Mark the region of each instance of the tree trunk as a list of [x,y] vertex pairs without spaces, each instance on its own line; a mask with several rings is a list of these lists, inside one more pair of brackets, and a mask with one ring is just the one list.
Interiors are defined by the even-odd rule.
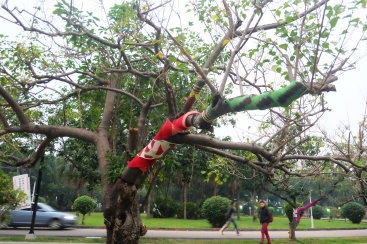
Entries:
[[289,223],[289,240],[294,241],[296,241],[296,237],[295,233],[297,225],[295,218],[294,218],[292,222]]
[[109,208],[105,209],[104,214],[104,219],[107,230],[107,237],[106,244],[135,244],[139,243],[140,236],[145,235],[147,231],[146,227],[142,223],[140,217],[140,213],[138,203],[136,196],[137,188],[135,184],[131,184],[119,179],[115,184],[113,189],[111,189],[110,200],[111,200],[111,204]]
[[[138,169],[125,168],[120,178],[117,179],[116,182],[110,183],[108,179],[104,176],[108,169],[107,154],[111,149],[108,138],[108,130],[110,122],[112,118],[115,101],[117,94],[114,92],[107,92],[106,102],[104,108],[103,119],[99,128],[99,139],[97,143],[98,158],[100,170],[102,175],[102,181],[104,196],[104,222],[107,232],[106,244],[135,244],[139,243],[140,236],[145,235],[147,231],[140,218],[140,212],[139,203],[136,197],[137,190],[140,185],[147,175]],[[139,144],[139,140],[143,134],[145,120],[151,103],[148,103],[143,106],[139,116],[139,123],[138,128],[130,128],[128,139],[127,154],[136,149]],[[111,82],[111,87],[115,89],[116,85],[115,80],[119,80],[119,76]]]
[[[237,220],[240,220],[240,216],[241,212],[240,213],[241,210],[239,206],[237,201],[237,204]],[[239,201],[240,197],[240,191],[238,188],[237,195],[237,200],[238,201]]]
[[174,145],[164,140],[178,133],[186,130],[191,125],[186,123],[186,119],[199,112],[191,111],[181,116],[173,121],[167,120],[149,144],[143,149],[128,163],[128,165],[121,174],[119,179],[115,182],[111,189],[105,190],[105,194],[109,194],[105,201],[110,203],[106,205],[104,212],[104,218],[107,231],[107,244],[134,244],[139,242],[140,237],[146,234],[147,230],[145,226],[141,223],[139,207],[136,197],[136,193],[138,188],[145,179],[150,169],[157,159],[163,156],[165,152],[172,148]]
[[187,217],[187,189],[188,185],[185,181],[183,184],[183,219],[185,219],[186,221]]
[[151,214],[151,201],[152,199],[151,194],[149,194],[147,200],[146,209],[146,213],[148,218],[152,217]]

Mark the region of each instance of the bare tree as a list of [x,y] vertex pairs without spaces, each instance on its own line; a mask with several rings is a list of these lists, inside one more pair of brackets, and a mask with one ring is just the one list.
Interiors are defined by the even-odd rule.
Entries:
[[323,132],[327,142],[328,142],[331,155],[337,155],[346,158],[347,160],[343,162],[338,162],[339,170],[337,173],[354,182],[353,187],[349,188],[349,190],[355,189],[355,193],[349,199],[339,199],[338,205],[342,206],[347,202],[359,200],[365,206],[367,206],[367,188],[366,175],[367,169],[366,156],[366,139],[367,117],[366,113],[358,124],[356,132],[352,131],[350,126],[343,126],[339,127],[338,131],[333,135],[325,131]]

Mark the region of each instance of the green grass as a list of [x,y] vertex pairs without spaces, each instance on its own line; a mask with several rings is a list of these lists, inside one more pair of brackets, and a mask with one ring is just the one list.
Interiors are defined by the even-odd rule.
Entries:
[[[101,212],[94,212],[90,214],[86,214],[85,217],[84,222],[84,226],[104,226],[103,217],[103,213]],[[82,216],[81,214],[71,213],[78,215],[78,220],[77,225],[79,226],[83,226],[82,223]]]
[[[198,220],[187,220],[172,218],[160,219],[152,218],[148,218],[142,214],[142,220],[145,225],[149,228],[171,228],[175,229],[196,228],[211,228],[210,224],[204,219]],[[367,228],[367,223],[353,224],[349,221],[333,220],[334,221],[322,220],[314,220],[314,228],[319,229],[332,228],[330,229],[351,228]],[[248,216],[241,216],[237,223],[240,229],[259,229],[260,225],[258,221],[253,221],[252,217]],[[273,223],[269,224],[271,229],[288,229],[288,225],[289,221],[286,217],[276,217]],[[310,219],[302,219],[297,229],[310,229],[311,225]]]
[[[195,220],[188,220],[173,218],[149,218],[144,214],[142,214],[142,220],[145,225],[149,228],[156,228],[183,229],[210,229],[211,227],[209,223],[205,219]],[[349,221],[337,220],[327,221],[329,220],[314,220],[314,229],[326,229],[363,228],[367,228],[367,223],[353,224]],[[85,216],[85,226],[104,226],[103,221],[103,216],[101,212],[96,212]],[[237,223],[240,229],[259,229],[260,225],[258,221],[254,222],[250,216],[241,216]],[[273,223],[270,224],[270,229],[280,229],[284,230],[288,229],[288,219],[285,217],[280,217],[276,216]],[[310,219],[307,218],[303,218],[297,228],[298,230],[303,229],[310,229],[311,225]],[[84,226],[81,223],[81,216],[79,216],[78,222],[78,226]]]
[[36,239],[32,240],[25,240],[24,236],[19,236],[15,237],[0,237],[0,243],[9,242],[53,242],[72,243],[105,243],[106,239],[104,238],[81,238],[61,237],[37,237]]

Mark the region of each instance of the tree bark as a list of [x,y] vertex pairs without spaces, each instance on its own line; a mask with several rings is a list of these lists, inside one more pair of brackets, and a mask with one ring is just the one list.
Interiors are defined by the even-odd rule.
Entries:
[[111,204],[109,208],[105,209],[104,214],[104,220],[107,230],[107,237],[106,244],[135,244],[139,243],[140,236],[145,235],[147,231],[146,227],[141,223],[140,213],[137,199],[136,198],[137,187],[133,184],[130,184],[120,179],[118,179],[113,188],[110,195],[110,200]]
[[183,219],[187,219],[187,195],[188,183],[184,182],[183,185]]
[[294,241],[296,241],[296,237],[295,233],[297,225],[296,219],[294,218],[292,222],[289,223],[289,240]]

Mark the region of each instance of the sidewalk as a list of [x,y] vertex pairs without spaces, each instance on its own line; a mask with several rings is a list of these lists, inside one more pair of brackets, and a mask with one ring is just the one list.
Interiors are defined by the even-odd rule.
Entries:
[[[222,236],[217,230],[213,231],[186,231],[178,230],[174,231],[160,230],[149,230],[147,234],[142,238],[154,238],[177,239],[224,239],[222,240],[228,239],[258,240],[260,237],[260,230],[249,230],[241,231],[239,237],[234,230],[224,231]],[[296,237],[300,239],[305,238],[344,238],[351,237],[366,238],[367,243],[367,229],[329,230],[309,230],[296,230]],[[269,230],[269,233],[272,239],[288,239],[288,230]]]
[[[234,230],[227,231],[226,230],[222,236],[217,230],[179,230],[151,230],[149,229],[146,235],[142,239],[146,238],[151,239],[178,239],[213,240],[260,240],[260,230],[253,230],[241,231],[239,236],[237,236]],[[302,230],[296,231],[296,235],[297,239],[310,238],[347,238],[351,237],[358,238],[363,238],[367,244],[367,230],[365,229],[332,230],[327,230]],[[272,239],[288,239],[288,231],[282,230],[270,230],[269,233]],[[105,233],[103,229],[94,229],[93,231],[94,237],[90,235],[83,236],[86,238],[95,238],[105,237]],[[42,242],[35,242],[2,242],[8,244],[26,244],[24,243],[42,244]],[[44,234],[38,234],[39,237],[44,237],[50,235]],[[65,233],[67,237],[72,237],[71,233]],[[49,244],[60,244],[56,242],[46,242]]]

